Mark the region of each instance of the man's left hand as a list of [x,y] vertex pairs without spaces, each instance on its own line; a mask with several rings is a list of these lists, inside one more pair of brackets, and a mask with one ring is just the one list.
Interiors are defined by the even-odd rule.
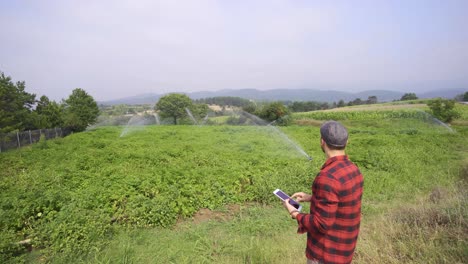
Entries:
[[288,211],[290,213],[294,211],[297,211],[297,209],[289,203],[290,199],[287,199],[283,201],[283,205]]

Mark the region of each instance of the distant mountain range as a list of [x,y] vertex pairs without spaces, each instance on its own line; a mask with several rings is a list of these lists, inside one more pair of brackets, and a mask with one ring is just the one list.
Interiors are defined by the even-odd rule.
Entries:
[[[192,99],[199,99],[211,97],[228,96],[239,97],[252,100],[261,101],[307,101],[330,102],[337,102],[340,100],[347,102],[359,98],[363,100],[367,100],[369,96],[376,96],[379,102],[385,102],[400,99],[404,93],[403,92],[384,90],[369,90],[356,93],[330,90],[296,89],[279,89],[267,90],[245,89],[237,90],[202,91],[198,92],[185,93]],[[129,97],[113,100],[97,102],[100,104],[108,105],[125,104],[131,105],[140,104],[155,104],[164,94],[153,94],[145,94]],[[421,93],[416,93],[419,99],[440,97],[452,99],[457,95],[466,92],[468,89],[451,89],[449,90],[437,90]]]

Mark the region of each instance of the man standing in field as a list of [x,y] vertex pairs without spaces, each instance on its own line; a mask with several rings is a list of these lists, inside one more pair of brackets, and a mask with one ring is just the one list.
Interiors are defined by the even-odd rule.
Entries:
[[301,192],[295,193],[290,197],[300,202],[310,202],[310,214],[301,213],[289,204],[289,200],[285,201],[283,204],[293,218],[297,220],[299,234],[307,232],[307,242],[306,255],[308,264],[351,263],[356,245],[359,231],[361,215],[361,201],[363,189],[363,176],[356,165],[351,162],[345,154],[345,149],[348,139],[348,132],[343,125],[335,121],[328,121],[320,127],[321,139],[321,147],[327,158],[325,163],[316,177],[312,186],[312,195]]

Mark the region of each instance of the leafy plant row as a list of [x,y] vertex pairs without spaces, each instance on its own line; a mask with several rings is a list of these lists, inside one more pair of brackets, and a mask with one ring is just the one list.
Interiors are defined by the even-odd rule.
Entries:
[[306,118],[320,120],[371,120],[388,119],[392,119],[397,118],[427,120],[432,118],[429,114],[421,110],[411,109],[407,109],[403,110],[378,110],[356,111],[316,111],[310,112],[296,113],[293,115],[294,119],[302,119]]
[[[325,159],[318,143],[320,138],[318,127],[286,127],[276,130],[270,127],[234,126],[149,126],[141,130],[127,133],[125,137],[119,137],[123,128],[115,127],[101,128],[94,131],[75,134],[66,138],[43,142],[30,147],[0,155],[0,230],[0,262],[15,262],[28,260],[27,250],[40,250],[42,256],[48,261],[57,253],[70,252],[86,254],[94,248],[102,246],[119,228],[171,227],[180,219],[189,217],[202,208],[212,209],[233,203],[253,202],[280,204],[271,192],[278,187],[289,193],[297,191],[309,191],[312,180]],[[454,134],[428,130],[412,133],[398,133],[385,127],[381,120],[373,120],[383,126],[354,125],[349,128],[351,133],[348,151],[351,158],[361,169],[366,177],[365,196],[365,213],[373,211],[372,202],[399,198],[403,199],[416,192],[427,190],[435,182],[442,184],[453,179],[453,175],[446,175],[454,165],[456,154],[449,146],[462,143],[466,133]],[[280,135],[281,131],[306,151],[314,159],[310,162],[292,145]],[[30,239],[29,249],[17,242]]]

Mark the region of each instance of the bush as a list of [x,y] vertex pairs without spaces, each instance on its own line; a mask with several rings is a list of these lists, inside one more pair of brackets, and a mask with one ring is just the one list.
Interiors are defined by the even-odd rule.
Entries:
[[459,114],[454,108],[455,106],[455,102],[454,100],[450,100],[438,98],[428,103],[429,108],[431,109],[432,115],[433,115],[438,119],[444,122],[449,123],[460,116],[460,112]]
[[259,111],[258,116],[261,118],[270,122],[276,121],[277,124],[287,125],[290,121],[290,119],[286,117],[289,115],[289,110],[283,103],[279,102],[273,102],[263,106],[261,110]]

